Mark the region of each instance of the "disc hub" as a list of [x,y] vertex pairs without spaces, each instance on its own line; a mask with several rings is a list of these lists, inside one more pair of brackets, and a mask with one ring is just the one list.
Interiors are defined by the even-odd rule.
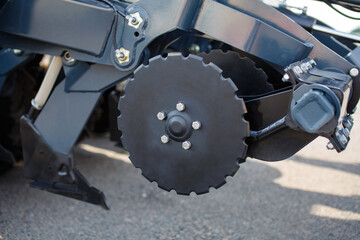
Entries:
[[173,111],[168,114],[167,122],[166,120],[165,126],[165,130],[167,134],[168,134],[170,138],[176,141],[183,141],[189,139],[192,133],[191,123],[192,123],[190,116],[187,113],[175,111]]
[[[172,53],[165,58],[157,56],[149,60],[149,65],[139,67],[134,74],[134,78],[129,80],[125,88],[125,95],[120,99],[119,109],[121,114],[118,119],[119,129],[122,133],[122,144],[129,151],[131,161],[136,167],[141,169],[143,175],[151,181],[156,181],[159,187],[169,191],[173,189],[179,194],[189,194],[193,192],[200,194],[208,192],[210,187],[218,188],[224,184],[226,176],[233,176],[239,167],[239,163],[245,160],[247,146],[244,139],[249,136],[249,123],[243,119],[246,112],[244,100],[235,96],[237,89],[231,80],[223,78],[221,69],[213,64],[205,64],[200,57],[192,55],[184,57],[179,53]],[[142,97],[138,98],[141,91]]]

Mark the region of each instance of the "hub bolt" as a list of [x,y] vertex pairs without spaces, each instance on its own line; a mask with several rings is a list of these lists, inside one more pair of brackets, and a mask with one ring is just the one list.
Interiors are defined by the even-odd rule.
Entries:
[[359,74],[359,70],[356,68],[352,68],[349,73],[350,73],[350,76],[353,77],[357,77]]
[[187,141],[183,142],[182,145],[183,149],[188,150],[191,148],[191,142]]
[[192,124],[192,128],[195,130],[197,130],[201,128],[201,122],[199,121],[194,121]]
[[161,142],[165,144],[169,142],[169,137],[167,135],[163,135],[162,137],[161,135]]
[[185,110],[185,104],[180,102],[176,104],[176,109],[181,112]]
[[163,121],[166,117],[166,113],[162,112],[160,112],[157,114],[157,118],[161,121]]

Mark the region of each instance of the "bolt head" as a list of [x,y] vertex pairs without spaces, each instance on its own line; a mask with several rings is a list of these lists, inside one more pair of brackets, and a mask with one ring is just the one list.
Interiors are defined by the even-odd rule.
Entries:
[[295,66],[293,69],[294,72],[298,74],[298,75],[303,74],[303,70],[298,66]]
[[334,150],[334,147],[332,143],[330,142],[329,142],[326,147],[327,147],[328,150]]
[[191,142],[187,141],[186,141],[182,143],[182,146],[184,150],[189,150],[191,147]]
[[350,135],[350,132],[348,128],[344,128],[343,130],[343,134],[347,137],[351,136]]
[[121,49],[116,49],[115,52],[115,56],[121,65],[123,63],[129,62],[130,55],[130,51],[123,48],[119,48]]
[[65,61],[64,63],[69,66],[73,65],[74,64],[76,60],[75,59],[71,57],[69,52],[65,52],[64,56],[63,57]]
[[201,50],[199,45],[194,43],[190,46],[190,47],[189,49],[190,53],[194,54],[198,54],[200,51]]
[[161,142],[165,144],[169,142],[169,137],[167,135],[163,135],[162,137],[161,135]]
[[307,72],[309,70],[307,65],[304,63],[300,65],[301,70],[304,70],[302,71]]
[[131,23],[135,25],[136,23],[137,25],[139,21],[138,21],[136,17],[132,17],[131,19]]
[[194,121],[192,124],[192,128],[195,130],[197,130],[201,128],[201,122],[199,121]]
[[159,112],[157,115],[158,120],[163,121],[166,117],[166,113],[162,112]]
[[355,68],[352,68],[349,73],[351,77],[357,77],[359,74],[359,69]]
[[181,112],[185,110],[185,104],[180,102],[181,103],[177,103],[176,105],[176,109]]
[[338,139],[342,145],[346,145],[348,142],[348,141],[345,135],[344,134],[340,134],[342,135],[339,135]]
[[136,29],[138,29],[140,25],[144,20],[141,17],[140,13],[138,12],[131,14],[125,17],[128,19],[128,25]]
[[116,57],[122,60],[125,58],[125,55],[121,50],[117,49],[116,48],[115,53]]
[[317,65],[318,64],[314,61],[316,60],[311,59],[309,62],[313,67]]
[[23,54],[23,51],[19,49],[14,49],[13,52],[16,56],[19,56]]
[[290,76],[286,73],[285,73],[282,79],[283,82],[288,82],[290,80]]
[[354,123],[354,119],[352,115],[348,115],[348,120],[352,123]]
[[343,123],[344,128],[349,129],[351,129],[353,124],[348,120],[344,120]]

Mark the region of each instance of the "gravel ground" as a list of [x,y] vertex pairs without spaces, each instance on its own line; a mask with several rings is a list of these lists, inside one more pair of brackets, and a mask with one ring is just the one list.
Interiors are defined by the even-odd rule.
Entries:
[[[104,191],[111,210],[105,211],[99,207],[27,187],[29,182],[23,176],[23,168],[20,164],[0,177],[0,239],[166,239],[327,239],[360,239],[360,165],[359,154],[360,128],[355,126],[352,141],[346,152],[339,154],[325,150],[326,140],[317,140],[290,159],[276,163],[266,163],[251,159],[244,163],[237,174],[218,190],[211,189],[209,194],[198,196],[178,196],[173,192],[169,193],[157,188],[156,184],[149,183],[128,161],[126,155],[118,153],[118,149],[104,137],[84,140],[75,150],[77,166],[94,186]],[[360,118],[356,116],[356,123],[360,123]]]

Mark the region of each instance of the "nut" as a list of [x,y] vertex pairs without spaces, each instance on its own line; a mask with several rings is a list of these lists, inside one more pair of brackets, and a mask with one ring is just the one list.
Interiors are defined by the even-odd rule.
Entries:
[[126,17],[128,20],[128,25],[135,28],[136,29],[138,28],[143,21],[143,19],[141,17],[139,12],[135,12],[137,13],[130,14]]
[[176,109],[181,112],[185,110],[185,104],[180,102],[176,104]]
[[182,143],[182,146],[184,150],[189,150],[190,149],[192,145],[191,146],[191,142],[187,141],[186,141]]
[[283,82],[288,82],[290,80],[290,76],[286,73],[285,73],[282,79]]
[[349,73],[351,77],[357,77],[359,74],[359,70],[356,68],[352,68]]
[[123,63],[129,62],[130,51],[127,50],[123,48],[119,48],[121,49],[116,49],[115,51],[115,55],[121,65]]
[[194,121],[192,124],[192,128],[195,130],[197,130],[201,128],[201,122],[199,121]]
[[334,147],[332,143],[330,142],[329,142],[326,147],[327,147],[328,150],[334,150]]
[[163,135],[162,137],[161,135],[161,142],[165,144],[169,142],[169,137],[167,135]]
[[166,113],[162,112],[160,112],[157,114],[157,118],[161,121],[163,121],[166,117]]
[[19,49],[13,49],[13,53],[17,56],[19,56],[23,54],[23,51]]

